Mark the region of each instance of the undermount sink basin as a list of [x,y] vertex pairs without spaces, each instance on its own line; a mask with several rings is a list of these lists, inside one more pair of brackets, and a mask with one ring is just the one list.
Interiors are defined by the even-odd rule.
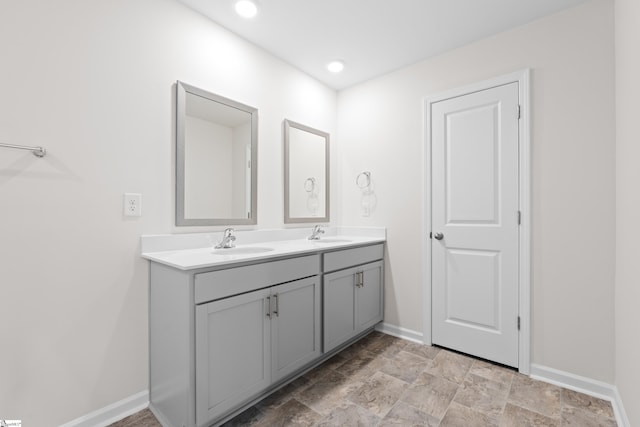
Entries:
[[334,243],[348,243],[352,241],[353,240],[341,238],[322,238],[318,240],[314,240],[315,243],[327,243],[325,244]]
[[218,255],[237,255],[252,254],[256,254],[268,252],[275,250],[269,247],[244,247],[239,247],[214,249],[213,254]]

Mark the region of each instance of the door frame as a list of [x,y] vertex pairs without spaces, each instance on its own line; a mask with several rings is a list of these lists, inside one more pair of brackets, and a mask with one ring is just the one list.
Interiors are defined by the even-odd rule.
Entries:
[[422,263],[423,317],[423,342],[428,345],[432,345],[432,314],[431,310],[432,292],[431,241],[429,237],[431,230],[431,187],[432,183],[431,174],[431,112],[432,104],[451,98],[511,83],[518,82],[520,112],[519,135],[519,210],[521,214],[521,224],[519,228],[519,304],[520,328],[518,338],[518,372],[528,375],[530,371],[531,357],[531,190],[530,106],[530,68],[518,71],[457,88],[429,95],[424,98],[424,116],[423,172],[422,225],[422,259],[426,261]]

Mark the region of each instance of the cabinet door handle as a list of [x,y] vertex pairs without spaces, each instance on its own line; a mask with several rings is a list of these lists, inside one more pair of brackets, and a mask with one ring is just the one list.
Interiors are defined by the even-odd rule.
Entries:
[[279,296],[278,294],[274,294],[273,296],[275,300],[275,310],[272,312],[277,316],[275,317],[279,317]]
[[271,318],[271,299],[268,295],[268,297],[266,297],[267,307],[267,311],[266,316],[270,318]]
[[360,288],[364,286],[363,277],[363,272],[356,272],[355,275],[356,282],[356,286]]

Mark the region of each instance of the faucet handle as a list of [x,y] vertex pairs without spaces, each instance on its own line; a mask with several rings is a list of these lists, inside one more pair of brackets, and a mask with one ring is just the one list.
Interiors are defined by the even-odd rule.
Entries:
[[224,237],[231,237],[233,232],[235,231],[234,228],[230,227],[224,230]]

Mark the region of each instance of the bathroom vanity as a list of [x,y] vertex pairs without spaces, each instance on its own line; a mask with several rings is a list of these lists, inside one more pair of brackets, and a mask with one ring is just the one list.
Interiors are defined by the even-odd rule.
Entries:
[[[218,425],[321,362],[364,335],[383,319],[383,282],[384,230],[369,236],[327,236],[315,242],[297,235],[293,239],[268,241],[250,235],[238,237],[238,242],[253,239],[252,243],[230,249],[213,250],[212,246],[175,250],[164,250],[170,236],[147,236],[158,241],[165,239],[163,244],[143,244],[143,257],[150,259],[150,407],[163,426],[188,427]],[[282,230],[289,237],[300,231]]]

